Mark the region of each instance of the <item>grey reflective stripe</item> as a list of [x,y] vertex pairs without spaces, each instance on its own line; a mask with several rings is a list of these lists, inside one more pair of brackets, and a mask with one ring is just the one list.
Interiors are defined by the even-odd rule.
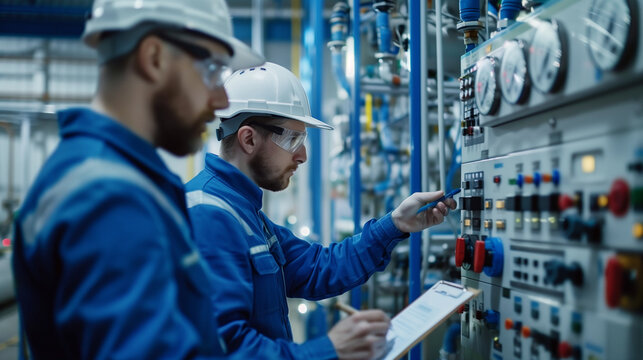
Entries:
[[[27,215],[21,225],[24,236],[24,240],[27,245],[32,245],[45,224],[68,196],[91,183],[96,181],[113,179],[127,182],[137,186],[149,194],[166,213],[170,215],[181,230],[182,234],[190,244],[191,238],[188,224],[180,213],[154,183],[136,170],[128,166],[110,161],[98,159],[89,159],[68,171],[59,181],[48,189],[39,200],[33,212]],[[200,255],[195,251],[184,257],[183,262],[188,258]]]
[[268,246],[272,247],[275,242],[277,242],[277,237],[274,235],[273,235],[268,239],[266,240],[268,244]]
[[249,237],[255,234],[250,227],[244,219],[226,202],[222,199],[218,197],[200,190],[195,191],[187,192],[186,197],[187,207],[190,208],[200,205],[208,205],[217,207],[227,212],[235,218],[242,226]]
[[269,250],[269,249],[268,245],[262,244],[264,245],[258,245],[254,246],[249,249],[250,255],[252,255],[263,252],[268,252]]

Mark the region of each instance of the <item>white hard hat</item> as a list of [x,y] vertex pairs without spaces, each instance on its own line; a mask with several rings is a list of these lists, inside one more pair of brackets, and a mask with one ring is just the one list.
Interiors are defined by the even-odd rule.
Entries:
[[304,89],[299,80],[291,71],[277,64],[267,62],[261,66],[237,71],[227,79],[224,85],[229,98],[229,107],[217,112],[217,116],[222,120],[216,136],[221,139],[236,132],[243,121],[254,115],[273,115],[301,121],[310,127],[332,130],[333,127],[311,116],[310,106]]
[[231,50],[232,54],[230,66],[234,69],[239,69],[259,65],[264,62],[264,58],[250,49],[247,45],[233,37],[232,23],[228,8],[224,0],[94,0],[91,18],[87,21],[83,37],[84,42],[91,47],[97,48],[102,33],[130,30],[144,24],[152,24],[157,26],[164,26],[192,31],[214,39],[220,42]]

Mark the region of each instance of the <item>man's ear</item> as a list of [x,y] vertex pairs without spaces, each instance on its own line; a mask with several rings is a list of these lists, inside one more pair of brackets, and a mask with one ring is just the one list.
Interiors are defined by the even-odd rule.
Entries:
[[158,37],[151,35],[144,38],[135,50],[135,66],[137,71],[141,76],[145,80],[152,83],[159,83],[164,82],[170,63],[170,55],[169,50]]
[[250,126],[245,125],[238,129],[236,134],[238,142],[240,147],[247,155],[251,155],[258,151],[259,146],[261,141],[260,136],[256,129],[255,129]]

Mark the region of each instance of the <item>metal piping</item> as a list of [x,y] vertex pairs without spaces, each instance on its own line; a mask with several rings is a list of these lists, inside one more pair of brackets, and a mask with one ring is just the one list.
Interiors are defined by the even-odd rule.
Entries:
[[263,31],[264,23],[263,4],[263,0],[253,0],[252,11],[252,30],[251,43],[252,49],[260,54],[264,55],[264,44],[263,40],[264,36]]
[[[313,42],[314,53],[312,57],[312,66],[313,70],[311,88],[311,112],[312,116],[318,119],[323,119],[321,100],[322,100],[323,80],[323,51],[324,46],[323,41],[324,28],[323,11],[323,2],[315,1],[310,6],[312,26],[315,36]],[[308,131],[311,145],[310,160],[310,174],[309,178],[311,191],[312,209],[312,234],[317,236],[314,240],[321,242],[323,238],[322,215],[322,197],[324,188],[321,181],[322,167],[322,162],[321,129],[311,129]]]
[[[361,155],[361,141],[360,137],[361,127],[360,122],[361,106],[360,73],[361,60],[360,51],[360,0],[353,0],[352,14],[354,55],[354,62],[355,74],[353,82],[352,96],[353,104],[351,124],[353,161],[351,175],[351,194],[353,209],[354,234],[361,232],[361,175],[360,171]],[[361,309],[361,286],[351,290],[351,305],[357,309]]]
[[445,164],[445,140],[444,117],[444,74],[443,53],[442,24],[442,14],[441,10],[442,2],[441,0],[436,0],[436,20],[437,70],[437,81],[438,89],[437,94],[438,112],[439,162],[440,189],[446,189],[445,179],[446,175]]
[[[409,7],[411,39],[410,44],[410,66],[415,75],[410,78],[410,120],[411,142],[411,193],[422,191],[422,154],[424,147],[422,143],[421,132],[424,117],[426,117],[426,105],[422,107],[422,99],[426,100],[426,71],[422,73],[422,69],[426,69],[426,45],[422,41],[422,33],[426,31],[426,1],[410,1]],[[409,303],[420,296],[421,290],[420,268],[422,259],[421,254],[421,232],[411,233],[409,259]],[[419,360],[421,356],[421,343],[410,351],[410,360]]]

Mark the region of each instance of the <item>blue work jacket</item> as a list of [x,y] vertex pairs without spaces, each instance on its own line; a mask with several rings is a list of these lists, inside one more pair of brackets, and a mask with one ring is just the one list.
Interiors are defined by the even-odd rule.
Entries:
[[362,233],[326,247],[299,239],[289,229],[273,224],[262,211],[262,190],[250,179],[232,165],[215,155],[207,153],[205,169],[186,185],[188,207],[194,230],[196,243],[215,276],[215,291],[211,297],[218,311],[217,318],[221,332],[229,349],[242,349],[257,354],[275,354],[278,359],[335,359],[337,355],[329,338],[325,336],[299,344],[292,341],[286,297],[294,297],[315,300],[336,296],[364,283],[376,271],[384,269],[390,260],[390,254],[397,243],[409,235],[396,229],[389,214],[378,221],[372,220],[365,225]]
[[27,196],[16,220],[13,265],[22,328],[27,337],[32,359],[164,359],[211,358],[225,354],[219,338],[213,309],[208,297],[211,287],[212,276],[192,242],[182,181],[166,167],[153,146],[110,118],[88,109],[72,109],[59,113],[61,142],[41,170]]

